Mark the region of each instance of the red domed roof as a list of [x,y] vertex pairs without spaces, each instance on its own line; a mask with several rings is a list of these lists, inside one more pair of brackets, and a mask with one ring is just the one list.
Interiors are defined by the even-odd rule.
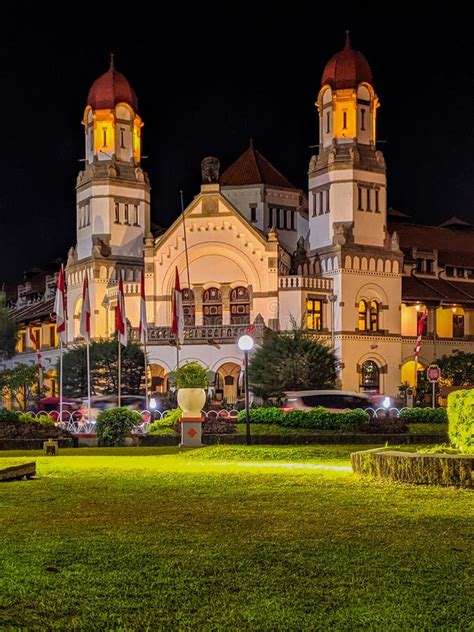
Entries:
[[339,89],[356,88],[359,83],[366,82],[372,85],[373,83],[371,70],[366,58],[363,54],[352,49],[350,43],[348,32],[346,35],[346,43],[344,49],[333,56],[326,65],[322,77],[321,86],[328,84],[334,89]]
[[90,89],[86,103],[94,109],[112,109],[118,102],[124,102],[131,106],[137,112],[137,98],[133,89],[124,75],[115,70],[113,56],[111,56],[111,61],[109,70],[98,78],[95,81]]

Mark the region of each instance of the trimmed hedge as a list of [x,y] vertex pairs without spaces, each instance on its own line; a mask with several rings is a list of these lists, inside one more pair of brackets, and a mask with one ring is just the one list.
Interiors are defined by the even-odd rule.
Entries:
[[42,440],[50,438],[60,438],[58,437],[70,438],[71,434],[67,431],[55,426],[51,418],[47,416],[41,416],[37,418],[27,413],[23,413],[2,409],[0,412],[0,440],[19,439],[35,439]]
[[[285,412],[278,408],[258,408],[250,409],[250,421],[253,423],[261,423],[276,424],[285,427],[322,430],[355,431],[359,431],[369,422],[370,418],[368,414],[361,410],[354,410],[346,412],[330,412],[321,406],[308,411],[296,411]],[[240,411],[238,417],[238,422],[241,423],[245,422],[245,411]]]
[[141,416],[137,411],[133,411],[123,407],[120,407],[102,411],[98,416],[96,426],[96,432],[99,446],[121,446],[125,444],[125,436],[129,434],[135,426],[142,422]]
[[448,396],[448,400],[449,436],[452,443],[462,451],[471,451],[474,447],[474,389],[462,390],[452,392]]
[[168,428],[175,429],[179,422],[183,411],[179,408],[175,408],[169,412],[160,419],[158,419],[150,424],[148,427],[148,434],[161,434],[164,428]]
[[442,408],[438,408],[418,407],[420,408],[403,409],[400,413],[399,418],[407,423],[431,423],[448,424],[448,415],[446,409]]

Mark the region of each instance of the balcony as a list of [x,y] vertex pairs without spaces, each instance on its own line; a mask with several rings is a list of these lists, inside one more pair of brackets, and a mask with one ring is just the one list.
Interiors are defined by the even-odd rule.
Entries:
[[290,275],[291,276],[282,276],[279,280],[279,287],[283,290],[287,289],[322,290],[331,291],[333,286],[332,279],[328,278]]
[[[200,344],[207,343],[211,344],[218,343],[235,343],[240,336],[248,332],[249,324],[241,324],[239,325],[194,326],[185,327],[184,334],[184,344]],[[149,327],[147,344],[152,345],[166,345],[174,342],[174,338],[171,334],[171,327]],[[139,333],[138,329],[131,329],[130,336],[131,340],[139,341]]]

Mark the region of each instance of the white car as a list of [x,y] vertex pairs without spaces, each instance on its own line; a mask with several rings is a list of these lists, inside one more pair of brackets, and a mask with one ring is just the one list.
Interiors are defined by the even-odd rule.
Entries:
[[286,392],[283,407],[284,411],[297,410],[310,410],[316,407],[321,406],[333,411],[338,411],[352,409],[365,409],[372,406],[371,398],[366,394],[353,391],[329,390],[310,390],[306,391],[290,391]]

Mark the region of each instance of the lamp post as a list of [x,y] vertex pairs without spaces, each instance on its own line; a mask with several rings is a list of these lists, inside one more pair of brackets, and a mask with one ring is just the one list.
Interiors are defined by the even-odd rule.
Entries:
[[249,396],[248,375],[248,354],[253,348],[255,343],[253,338],[249,335],[243,335],[239,338],[238,343],[239,349],[244,352],[244,378],[245,400],[246,426],[246,444],[250,445],[251,441],[250,428]]

